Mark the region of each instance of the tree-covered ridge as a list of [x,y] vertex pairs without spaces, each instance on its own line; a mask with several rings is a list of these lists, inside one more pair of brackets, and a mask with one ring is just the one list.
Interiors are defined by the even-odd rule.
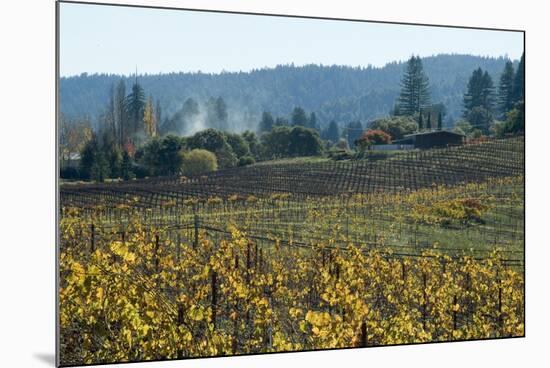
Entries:
[[[370,67],[329,66],[313,65],[302,66],[286,65],[244,72],[224,72],[219,74],[193,73],[175,73],[152,75],[139,75],[139,81],[146,92],[159,100],[164,116],[170,116],[180,110],[188,97],[206,105],[212,96],[221,96],[228,106],[228,127],[232,130],[254,129],[260,120],[263,111],[269,111],[276,116],[287,115],[295,106],[300,106],[306,111],[315,111],[318,124],[325,128],[333,119],[340,125],[356,120],[366,121],[388,115],[399,95],[401,79],[407,62],[392,62],[380,68]],[[446,121],[452,121],[461,116],[463,110],[462,101],[468,80],[474,70],[480,67],[491,75],[493,80],[498,81],[507,59],[483,57],[468,55],[439,55],[422,59],[423,68],[430,81],[430,95],[433,102],[443,103],[447,110]],[[60,85],[61,111],[70,118],[89,116],[94,123],[109,99],[109,89],[120,80],[121,76],[104,74],[83,75],[61,78]],[[127,90],[131,90],[135,76],[123,77]]]

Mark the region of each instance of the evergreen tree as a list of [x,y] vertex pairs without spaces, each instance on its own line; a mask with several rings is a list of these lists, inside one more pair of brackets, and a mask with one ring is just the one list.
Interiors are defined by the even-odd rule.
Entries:
[[[163,135],[172,134],[184,135],[189,134],[189,132],[193,130],[193,124],[195,123],[196,119],[200,112],[198,103],[192,98],[187,98],[184,103],[181,109],[176,112],[173,116],[168,119],[165,119],[161,127],[161,131]],[[159,123],[158,119],[156,123]]]
[[207,115],[206,119],[207,127],[217,129],[223,131],[227,131],[229,127],[228,126],[228,117],[227,106],[223,98],[221,96],[217,98],[210,97],[207,103],[206,110]]
[[431,118],[431,114],[429,111],[427,118],[426,126],[427,130],[431,130],[432,129]]
[[96,135],[93,135],[91,139],[86,144],[81,151],[80,170],[83,179],[92,180],[99,182],[103,182],[109,175],[110,170],[109,167],[109,163]]
[[131,159],[127,151],[123,151],[122,157],[121,170],[121,176],[123,180],[129,180],[135,178],[135,173],[134,175]]
[[[289,115],[295,105],[299,105],[309,112],[315,111],[319,123],[326,127],[330,121],[347,122],[354,120],[370,121],[386,114],[397,102],[400,90],[399,83],[407,65],[407,60],[388,64],[381,68],[367,68],[337,67],[313,65],[296,67],[286,66],[246,73],[224,73],[213,75],[206,73],[185,73],[139,76],[139,82],[146,90],[145,98],[150,93],[160,98],[164,116],[157,123],[163,122],[172,115],[191,94],[200,98],[203,103],[216,91],[223,91],[224,101],[239,101],[239,110],[244,112],[248,109],[259,117],[254,119],[255,125],[261,118],[262,110],[257,110],[261,105],[275,116]],[[481,57],[469,55],[440,55],[422,58],[423,69],[429,77],[432,99],[444,101],[448,110],[448,118],[444,115],[445,122],[457,119],[463,110],[462,99],[468,79],[461,83],[466,72],[468,78],[477,67],[488,71],[491,76],[500,75],[506,62],[504,58]],[[86,76],[63,77],[60,81],[60,94],[62,109],[67,116],[74,118],[88,113],[95,123],[100,112],[99,108],[105,105],[109,84],[114,82],[116,87],[122,78],[126,83],[125,97],[130,93],[134,79],[111,75],[90,74]],[[277,88],[272,88],[273,81],[277,81]],[[249,125],[244,124],[238,128],[243,129]],[[498,81],[493,79],[497,86]]]
[[127,97],[126,102],[128,116],[130,121],[127,132],[127,137],[130,138],[137,133],[138,133],[143,125],[143,121],[142,121],[145,104],[145,96],[144,91],[140,84],[138,84],[137,75],[135,81],[132,87],[132,91]]
[[442,130],[443,128],[443,119],[441,110],[438,114],[437,128],[438,130]]
[[482,104],[481,106],[491,113],[493,113],[495,106],[495,89],[492,78],[487,71],[484,71],[482,79]]
[[424,129],[423,118],[422,114],[420,111],[419,116],[418,125],[419,131],[422,131]]
[[468,114],[467,119],[474,129],[477,129],[484,133],[488,133],[491,124],[493,120],[493,117],[491,112],[485,108],[481,106],[477,106],[472,109]]
[[178,132],[185,133],[190,131],[195,123],[200,114],[200,108],[198,102],[192,98],[187,98],[183,105],[183,106],[178,117],[180,121],[179,122],[180,125],[179,130],[174,130]]
[[314,129],[318,130],[317,119],[315,112],[311,112],[308,122],[308,127]]
[[513,85],[513,97],[514,103],[520,102],[520,101],[524,100],[524,96],[525,70],[524,57],[524,53],[523,53],[519,62],[517,70],[515,74],[515,79]]
[[223,131],[229,130],[228,129],[228,115],[227,106],[223,98],[221,96],[216,99],[216,108],[215,106],[216,113],[219,123],[219,129]]
[[507,61],[505,65],[504,69],[501,75],[500,80],[498,91],[498,106],[501,117],[504,117],[506,113],[512,109],[514,105],[514,80],[515,78],[513,65],[511,61]]
[[347,139],[349,148],[350,147],[355,147],[355,141],[360,138],[363,132],[363,126],[361,122],[359,121],[353,121],[348,124],[345,129],[345,136]]
[[291,117],[291,122],[293,126],[302,126],[307,127],[308,125],[308,119],[306,114],[304,110],[300,107],[295,107],[292,112]]
[[109,173],[111,178],[117,178],[121,176],[121,171],[123,158],[123,154],[121,148],[117,147],[117,146],[110,136],[111,141],[108,145],[103,147],[104,154],[107,159],[110,171]]
[[259,125],[259,131],[262,132],[267,132],[271,131],[275,123],[275,122],[271,113],[269,112],[264,111],[262,115],[262,118]]
[[326,134],[326,139],[334,143],[338,142],[340,135],[339,128],[335,121],[331,121],[327,129]]
[[396,111],[403,115],[413,115],[420,112],[422,108],[424,108],[430,104],[429,82],[428,78],[424,72],[422,62],[420,56],[412,56],[407,63],[406,69],[401,81],[401,91],[398,100],[398,107]]
[[464,110],[464,116],[467,120],[470,112],[476,107],[480,107],[490,112],[492,112],[494,108],[494,88],[492,79],[488,73],[479,68],[472,73],[467,85],[467,90],[463,98]]

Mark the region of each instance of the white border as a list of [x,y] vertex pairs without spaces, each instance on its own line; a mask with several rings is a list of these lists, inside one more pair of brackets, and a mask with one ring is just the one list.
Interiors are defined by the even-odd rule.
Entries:
[[[343,365],[360,365],[437,367],[494,366],[501,367],[542,366],[548,359],[544,350],[548,345],[549,320],[548,315],[549,245],[544,230],[547,220],[548,125],[548,55],[546,11],[534,2],[465,0],[448,2],[436,1],[377,0],[372,2],[344,0],[335,1],[317,0],[171,0],[129,0],[125,3],[208,9],[378,20],[520,29],[527,30],[527,240],[527,337],[523,339],[394,347],[208,359],[140,364],[134,366],[165,367],[257,367],[297,366],[332,367]],[[53,366],[54,342],[54,231],[55,227],[54,112],[54,0],[6,0],[1,2],[0,21],[0,84],[1,102],[0,125],[1,219],[0,286],[0,366],[9,367]]]

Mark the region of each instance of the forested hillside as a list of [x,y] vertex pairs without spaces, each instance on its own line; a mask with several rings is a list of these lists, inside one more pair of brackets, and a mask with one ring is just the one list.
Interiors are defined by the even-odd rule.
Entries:
[[[323,66],[315,65],[301,66],[287,65],[245,72],[226,72],[219,74],[191,73],[177,73],[137,76],[145,91],[159,101],[164,117],[169,117],[179,110],[187,98],[191,97],[202,104],[212,97],[221,96],[226,102],[231,130],[239,131],[256,128],[263,111],[268,111],[276,115],[288,115],[295,106],[300,106],[309,112],[315,112],[320,126],[326,127],[332,119],[342,125],[354,120],[368,121],[389,114],[399,93],[400,81],[406,62],[392,62],[381,68],[357,68],[345,66]],[[506,58],[489,58],[467,55],[439,55],[422,59],[429,82],[432,103],[444,103],[447,112],[444,124],[448,125],[461,115],[463,108],[462,102],[468,79],[474,70],[480,67],[497,80],[505,64]],[[79,76],[61,78],[60,86],[61,110],[66,117],[73,118],[88,116],[94,125],[105,108],[111,88],[122,78],[130,89],[135,77],[101,74],[83,74]]]

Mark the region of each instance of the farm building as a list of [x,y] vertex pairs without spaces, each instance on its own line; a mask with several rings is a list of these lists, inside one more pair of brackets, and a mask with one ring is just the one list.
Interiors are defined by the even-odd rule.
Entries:
[[438,131],[423,132],[407,135],[402,139],[391,142],[398,145],[414,145],[415,148],[419,148],[426,149],[436,147],[443,147],[455,145],[460,145],[464,143],[465,136],[462,134],[445,130]]

